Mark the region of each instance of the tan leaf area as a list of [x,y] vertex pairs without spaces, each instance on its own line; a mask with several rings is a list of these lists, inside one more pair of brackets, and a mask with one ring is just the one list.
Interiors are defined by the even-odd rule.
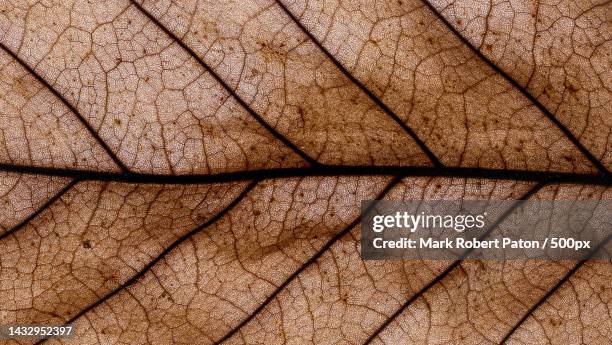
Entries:
[[363,200],[610,200],[612,156],[611,29],[609,2],[563,1],[557,3],[395,0],[219,0],[0,0],[0,325],[74,325],[74,335],[65,338],[41,337],[0,338],[0,344],[168,345],[176,344],[612,344],[612,265],[602,260],[364,260],[360,252],[360,215]]
[[563,135],[532,103],[501,76],[477,57],[419,0],[374,2],[347,1],[284,1],[292,12],[323,46],[363,83],[367,86],[405,122],[412,127],[444,164],[451,165],[536,170],[583,171],[589,169],[589,165]]
[[69,181],[64,178],[44,177],[24,174],[0,173],[0,206],[3,210],[0,214],[0,237],[6,231],[16,226],[20,223],[24,221],[55,194],[59,192],[64,186],[68,185]]
[[8,27],[19,26],[27,29],[14,35],[3,35],[0,40],[29,66],[36,66],[35,70],[67,99],[91,125],[125,165],[139,172],[174,173],[182,174],[299,165],[299,158],[258,125],[227,91],[171,39],[126,1],[99,1],[92,4],[57,1],[48,6],[38,3],[23,9],[15,8],[8,17]]
[[585,265],[583,269],[570,278],[569,283],[561,287],[558,293],[552,297],[527,320],[522,328],[518,330],[509,340],[509,344],[524,344],[539,343],[543,344],[574,343],[600,344],[609,342],[612,337],[611,331],[612,327],[609,311],[612,303],[610,284],[612,278],[608,262],[592,261]]
[[435,8],[480,51],[489,59],[511,76],[571,130],[590,151],[608,167],[612,167],[612,141],[610,137],[612,126],[610,111],[612,107],[612,26],[610,22],[611,5],[609,1],[523,1],[501,2],[453,1],[431,1]]
[[[575,263],[566,261],[520,261],[492,262],[466,261],[407,309],[381,334],[375,343],[395,344],[404,339],[421,344],[438,343],[495,344],[500,343],[520,318],[562,278]],[[543,189],[532,198],[546,200],[565,199],[571,196],[578,199],[602,199],[609,200],[612,196],[609,189],[568,186],[552,186]],[[608,280],[607,284],[599,285],[596,292],[585,286],[575,290],[575,294],[598,295],[593,297],[603,303],[603,308],[608,309],[612,302],[609,296],[611,287]],[[568,338],[564,341],[552,339],[552,333],[548,341],[543,341],[547,336],[537,338],[532,334],[523,342],[529,344],[552,343],[581,343]],[[604,343],[611,339],[606,327],[597,327],[603,333],[597,337]],[[567,337],[576,337],[581,330],[569,328]],[[515,334],[516,341],[520,343],[520,335],[526,332],[519,328]],[[554,322],[557,330],[564,327],[559,320]],[[600,343],[595,337],[590,341],[582,341],[588,344]],[[605,281],[610,273],[609,266],[607,272],[600,277]],[[572,303],[572,308],[580,308],[578,303]],[[609,317],[603,317],[604,323],[610,321]],[[567,285],[574,286],[573,279]],[[529,327],[529,323],[525,323],[523,327]],[[565,284],[560,291],[566,289]],[[582,269],[588,270],[588,266]]]
[[115,288],[145,266],[176,239],[210,218],[223,209],[238,195],[245,184],[208,185],[204,186],[141,186],[113,183],[85,182],[76,186],[20,231],[2,239],[1,273],[4,283],[2,291],[3,310],[1,323],[35,323],[62,322],[81,309]]
[[166,4],[145,1],[142,6],[166,25],[226,80],[232,88],[269,122],[275,124],[275,128],[303,147],[305,151],[322,163],[333,164],[421,164],[427,159],[400,126],[390,118],[361,90],[344,75],[272,1],[205,1],[167,8]]
[[[274,297],[258,315],[243,326],[238,334],[227,342],[265,343],[336,342],[351,333],[351,341],[362,340],[407,298],[443,270],[448,263],[411,261],[363,262],[358,253],[358,229],[352,223],[346,234],[313,263],[309,261],[335,233],[340,233],[357,214],[360,200],[373,198],[387,181],[336,181],[329,179],[320,184],[304,180],[291,189],[283,190],[298,183],[293,181],[288,186],[256,188],[253,192],[267,194],[266,199],[259,195],[248,196],[213,227],[198,235],[159,262],[141,281],[92,310],[92,315],[97,321],[78,325],[84,332],[81,342],[90,333],[123,343],[139,344],[154,343],[212,343],[219,340],[243,322],[274,293]],[[395,199],[457,199],[518,198],[529,188],[529,184],[509,182],[496,183],[477,180],[422,179],[406,179],[389,193]],[[280,224],[275,226],[266,210],[280,214]],[[296,276],[279,294],[274,291],[296,272]],[[260,211],[250,198],[270,202]],[[245,214],[258,215],[248,223],[238,217]],[[292,206],[284,213],[276,208],[288,204]],[[327,199],[341,203],[333,206]],[[254,208],[246,213],[241,207]],[[283,202],[288,197],[294,204]]]
[[67,107],[5,52],[0,51],[0,161],[8,163],[52,167],[90,169],[101,171],[118,169],[91,135],[87,133],[86,129],[71,112]]

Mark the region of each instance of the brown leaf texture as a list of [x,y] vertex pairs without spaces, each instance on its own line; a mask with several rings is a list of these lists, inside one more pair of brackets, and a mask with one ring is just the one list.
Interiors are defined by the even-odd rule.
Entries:
[[362,260],[359,247],[361,200],[610,200],[612,156],[612,32],[610,3],[585,1],[538,2],[289,0],[210,1],[206,0],[4,0],[0,2],[0,324],[74,324],[76,335],[66,338],[0,338],[0,344],[584,344],[612,344],[612,268],[609,261],[585,259],[580,261]]
[[612,129],[609,113],[612,102],[611,68],[612,32],[610,25],[610,1],[540,1],[535,4],[528,1],[518,1],[514,3],[482,4],[447,1],[431,1],[435,8],[485,56],[507,73],[536,98],[567,127],[608,168],[612,166],[610,133]]

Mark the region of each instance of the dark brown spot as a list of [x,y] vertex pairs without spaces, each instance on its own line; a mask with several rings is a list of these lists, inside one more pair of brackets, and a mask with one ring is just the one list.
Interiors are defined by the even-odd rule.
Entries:
[[567,82],[566,85],[567,89],[572,93],[576,93],[574,92],[578,91],[578,87],[573,83],[571,82]]

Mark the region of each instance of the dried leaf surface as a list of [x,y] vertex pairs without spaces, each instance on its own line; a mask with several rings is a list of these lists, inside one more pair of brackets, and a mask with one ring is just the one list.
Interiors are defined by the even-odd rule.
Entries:
[[2,208],[0,215],[0,234],[26,220],[30,216],[64,187],[69,184],[69,179],[64,178],[40,176],[24,174],[4,173],[0,173],[0,204]]
[[611,4],[607,1],[540,1],[536,3],[525,1],[479,3],[470,1],[431,1],[436,9],[468,40],[483,54],[520,84],[571,130],[574,135],[609,168],[612,164],[610,133],[612,129],[610,110],[612,103],[612,79],[611,72],[612,30],[610,24]]
[[301,1],[7,0],[0,3],[0,324],[75,324],[77,336],[64,339],[1,339],[2,344],[358,344],[611,343],[611,263],[599,261],[363,261],[359,252],[361,200],[380,198],[399,200],[505,200],[528,199],[610,200],[611,162],[610,3],[570,2],[533,4],[523,1],[478,4],[468,1]]

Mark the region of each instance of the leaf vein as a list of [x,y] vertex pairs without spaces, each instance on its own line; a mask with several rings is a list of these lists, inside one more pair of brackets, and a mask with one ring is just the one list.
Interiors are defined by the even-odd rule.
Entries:
[[102,172],[85,170],[26,166],[9,164],[0,164],[0,171],[15,173],[22,173],[61,177],[77,178],[81,180],[96,181],[108,181],[143,184],[203,184],[242,181],[257,179],[264,180],[283,178],[320,176],[417,176],[479,178],[493,180],[537,181],[552,180],[564,183],[599,185],[612,186],[612,176],[606,176],[599,174],[554,172],[481,168],[453,167],[440,168],[432,167],[393,166],[369,166],[323,165],[300,168],[280,168],[239,171],[211,174],[175,175],[164,175],[141,173],[124,173]]

